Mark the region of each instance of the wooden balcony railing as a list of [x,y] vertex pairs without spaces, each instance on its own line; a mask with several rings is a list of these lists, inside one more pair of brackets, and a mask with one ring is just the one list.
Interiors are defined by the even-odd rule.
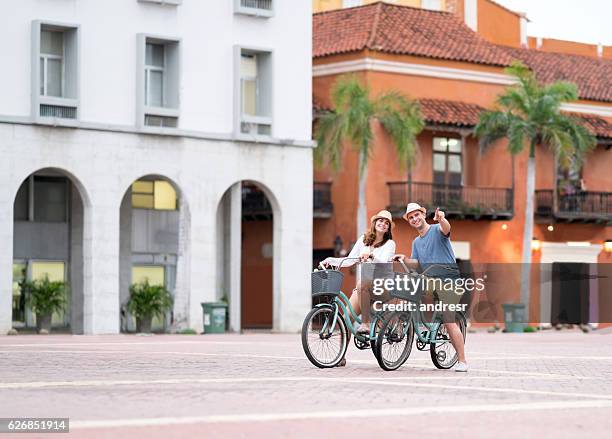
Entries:
[[488,188],[442,185],[432,183],[416,182],[389,182],[389,210],[394,216],[399,217],[405,213],[406,205],[410,202],[415,202],[427,208],[429,215],[438,207],[445,212],[447,217],[454,218],[486,219],[490,220],[501,219],[511,219],[514,213],[513,206],[514,201],[513,190],[508,188]]
[[574,194],[558,195],[556,210],[553,201],[553,189],[535,190],[535,214],[539,219],[546,220],[553,219],[560,221],[570,222],[574,221],[608,223],[612,223],[612,192],[599,192],[579,191]]

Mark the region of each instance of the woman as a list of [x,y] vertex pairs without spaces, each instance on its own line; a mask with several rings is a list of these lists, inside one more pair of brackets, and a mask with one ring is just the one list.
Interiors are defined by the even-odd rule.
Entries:
[[[395,253],[396,245],[392,238],[392,232],[391,230],[394,225],[391,213],[386,210],[382,210],[377,215],[372,216],[370,230],[366,231],[356,242],[347,258],[355,258],[355,259],[347,259],[342,265],[342,267],[347,267],[357,263],[356,258],[363,262],[370,260],[376,263],[386,263],[390,261]],[[351,294],[350,301],[351,305],[357,314],[362,314],[362,322],[357,331],[359,333],[370,333],[370,299],[369,288],[358,284]],[[338,266],[344,258],[330,258],[325,259],[322,263],[325,266]]]

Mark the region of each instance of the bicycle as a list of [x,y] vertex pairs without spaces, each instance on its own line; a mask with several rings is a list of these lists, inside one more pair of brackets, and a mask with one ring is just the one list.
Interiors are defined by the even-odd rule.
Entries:
[[[363,322],[353,308],[348,297],[341,290],[343,275],[340,271],[343,263],[347,260],[355,260],[361,258],[343,258],[337,268],[326,269],[319,263],[319,267],[323,270],[316,270],[311,274],[312,298],[321,298],[326,301],[316,304],[306,316],[302,328],[302,346],[307,357],[312,364],[320,368],[329,368],[337,366],[344,357],[348,348],[351,333],[354,337],[354,342],[356,347],[361,350],[370,349],[374,351],[378,330],[383,320],[383,313],[373,312],[369,334],[357,334],[357,326]],[[350,321],[354,319],[355,325]],[[362,268],[360,263],[357,268]]]
[[[413,304],[413,310],[394,311],[383,323],[377,337],[374,350],[379,365],[383,370],[390,371],[395,370],[405,363],[410,355],[416,327],[417,340],[416,345],[418,350],[424,351],[429,347],[431,360],[438,369],[449,369],[455,365],[458,360],[458,355],[450,341],[450,337],[441,316],[434,309],[431,321],[427,321],[421,308],[422,299],[425,293],[423,286],[429,278],[425,275],[430,269],[437,267],[455,271],[454,268],[438,264],[432,264],[421,274],[407,268],[403,261],[399,261],[406,273],[395,273],[402,276],[407,275],[422,281],[412,283],[412,285],[419,285],[420,288],[411,293],[404,290],[394,289],[391,293],[391,297]],[[458,310],[455,315],[465,342],[467,322],[464,312]],[[437,294],[434,292],[434,304],[438,303]]]

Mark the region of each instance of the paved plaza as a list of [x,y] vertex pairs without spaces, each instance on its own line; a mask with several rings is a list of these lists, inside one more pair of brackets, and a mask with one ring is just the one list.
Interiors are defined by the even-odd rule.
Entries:
[[[322,370],[312,366],[304,356],[298,334],[106,336],[17,336],[0,338],[0,417],[69,417],[71,433],[59,437],[122,438],[308,437],[313,438],[407,437],[418,434],[440,437],[499,438],[581,438],[608,437],[612,428],[612,334],[605,330],[588,334],[553,330],[535,334],[468,333],[467,350],[471,369],[468,374],[435,370],[428,353],[414,350],[408,362],[396,372],[382,372],[370,351],[359,351],[350,343],[347,367]],[[19,434],[5,437],[39,437],[48,435]]]

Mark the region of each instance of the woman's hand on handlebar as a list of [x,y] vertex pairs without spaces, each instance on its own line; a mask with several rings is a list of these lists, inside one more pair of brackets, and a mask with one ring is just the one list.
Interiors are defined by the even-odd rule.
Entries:
[[392,257],[391,261],[396,261],[403,262],[405,260],[406,256],[403,254],[397,254]]
[[373,255],[372,254],[368,252],[364,252],[364,253],[360,255],[360,260],[361,262],[365,262],[371,259],[373,259]]

